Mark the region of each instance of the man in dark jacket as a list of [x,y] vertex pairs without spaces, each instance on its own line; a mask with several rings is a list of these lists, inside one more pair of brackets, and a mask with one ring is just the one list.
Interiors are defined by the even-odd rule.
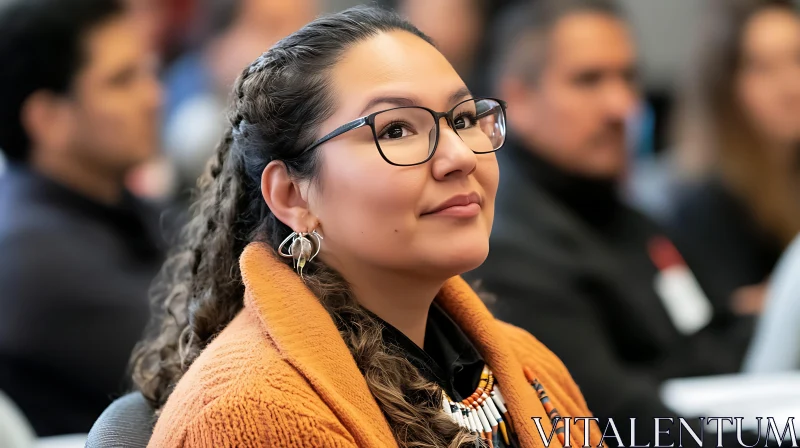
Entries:
[[626,122],[638,106],[635,51],[628,27],[613,4],[598,0],[540,0],[532,7],[516,9],[502,28],[507,35],[499,40],[506,48],[498,78],[499,96],[508,101],[509,126],[514,136],[498,154],[502,172],[489,258],[483,266],[468,277],[482,280],[484,289],[497,296],[494,310],[498,318],[523,327],[540,339],[563,360],[583,392],[592,412],[600,418],[613,418],[627,445],[630,432],[629,418],[647,419],[640,431],[652,434],[652,417],[676,416],[659,398],[659,383],[668,378],[737,371],[749,336],[749,324],[712,305],[699,288],[675,248],[654,223],[625,205],[618,196],[617,185],[626,170]]
[[0,388],[21,408],[39,436],[87,432],[102,410],[125,389],[126,367],[132,348],[141,335],[148,318],[147,290],[163,258],[154,231],[157,223],[146,207],[125,191],[124,180],[130,169],[151,157],[156,146],[160,92],[150,58],[138,34],[137,25],[115,0],[14,0],[0,5],[0,145],[9,164],[0,180]]

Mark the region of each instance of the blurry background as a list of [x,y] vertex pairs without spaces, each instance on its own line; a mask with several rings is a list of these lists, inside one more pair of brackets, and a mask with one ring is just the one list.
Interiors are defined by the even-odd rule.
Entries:
[[[182,194],[187,183],[191,184],[219,134],[220,114],[225,105],[227,89],[243,65],[255,58],[273,42],[320,13],[337,11],[359,4],[376,4],[397,8],[407,14],[425,32],[433,36],[442,50],[449,53],[466,80],[474,81],[472,87],[488,88],[480,79],[489,70],[483,63],[490,59],[492,47],[489,36],[483,35],[502,8],[518,0],[443,0],[431,3],[422,1],[386,0],[367,2],[356,0],[263,0],[128,0],[141,19],[149,39],[160,54],[165,92],[162,148],[167,168],[148,170],[146,175],[134,176],[131,186],[143,196],[159,200],[170,199]],[[645,101],[638,130],[640,137],[630,151],[646,163],[652,155],[668,151],[671,146],[672,116],[681,80],[685,73],[701,28],[706,2],[695,0],[620,0],[636,34],[641,72],[640,79]],[[633,189],[632,195],[653,213],[664,213],[664,193],[646,184]],[[464,39],[464,30],[452,30],[439,19],[460,13],[448,23],[474,23],[469,39]],[[214,67],[204,67],[203,57],[214,60]],[[473,70],[473,65],[483,66],[483,70]],[[0,170],[5,165],[0,154]]]
[[[200,170],[219,133],[222,122],[220,112],[225,106],[227,88],[243,65],[254,58],[272,42],[320,13],[338,11],[354,5],[375,3],[403,10],[446,51],[451,52],[465,78],[485,76],[472,70],[471,64],[488,59],[493,47],[489,37],[481,35],[503,8],[516,0],[442,0],[438,2],[387,0],[368,2],[353,0],[332,0],[264,1],[264,6],[248,6],[249,0],[129,0],[140,16],[146,32],[162,58],[162,78],[166,87],[162,141],[165,167],[153,167],[131,181],[133,188],[143,196],[159,200],[170,199],[181,196]],[[670,133],[677,92],[699,34],[705,3],[697,0],[621,0],[636,35],[640,61],[641,85],[646,101],[640,120],[640,138],[630,150],[642,161],[644,171],[653,155],[668,151],[671,145]],[[664,191],[645,183],[632,189],[633,197],[654,214],[666,213]],[[440,17],[449,17],[454,11],[475,23],[474,42],[463,39],[463,31],[457,31],[458,38],[448,38],[449,26],[441,26]],[[213,71],[202,64],[203,52],[215,60]],[[455,48],[450,42],[455,42],[465,48]],[[238,44],[226,47],[234,39]],[[0,153],[0,170],[4,163]]]
[[[154,249],[143,256],[148,266],[156,266],[189,208],[190,192],[220,136],[230,87],[242,69],[275,42],[318,15],[369,2],[353,0],[126,0],[134,14],[142,44],[157,55],[156,75],[161,87],[161,110],[157,117],[158,137],[152,155],[125,173],[125,188],[139,201],[159,214]],[[708,147],[694,152],[692,144],[710,129],[688,129],[681,120],[685,118],[693,124],[701,123],[690,118],[693,80],[706,72],[697,62],[707,48],[701,48],[702,33],[713,26],[709,8],[723,2],[711,0],[619,0],[633,30],[638,49],[640,103],[626,126],[629,165],[624,184],[624,196],[633,206],[669,228],[694,227],[692,219],[706,219],[679,207],[692,186],[710,178],[706,166],[720,163],[721,154],[706,154]],[[504,44],[495,24],[508,7],[536,0],[378,0],[377,4],[396,9],[431,36],[477,96],[495,94],[492,84],[498,48]],[[775,190],[759,189],[771,176],[755,177],[745,168],[754,187],[745,201],[754,203],[752,215],[769,216],[762,222],[775,241],[775,255],[758,278],[742,286],[756,288],[735,291],[760,314],[763,300],[763,285],[780,255],[800,228],[790,208],[800,205],[800,189],[781,189],[787,202],[774,201],[780,212],[768,209]],[[88,431],[89,427],[67,430],[33,424],[34,428],[15,437],[56,436],[64,433]],[[673,394],[665,400],[677,409],[683,402],[674,395],[694,395],[698,389],[672,385]],[[797,297],[788,305],[796,309],[800,300],[800,285],[781,282],[783,296]],[[2,362],[18,358],[4,353],[3,331],[0,327],[0,379],[4,373]],[[786,262],[783,277],[800,277],[799,263]],[[9,220],[11,199],[0,191],[0,210],[8,206],[0,221]],[[109,399],[97,405],[101,409],[125,390],[121,386],[105,392]],[[4,446],[3,422],[3,387],[0,382],[0,446]],[[0,178],[10,171],[8,158],[0,151]],[[683,408],[687,414],[709,411],[695,403]],[[133,230],[138,238],[150,231],[145,223]],[[751,359],[750,370],[763,370],[765,364]],[[754,69],[766,77],[771,69],[768,65]],[[1,250],[11,237],[0,232]],[[132,341],[141,331],[140,326],[131,326]],[[789,170],[793,177],[786,182],[800,181],[797,170]],[[136,274],[148,279],[152,270],[144,269]],[[130,350],[120,349],[120,360],[125,361]],[[132,215],[122,214],[110,221],[126,220]],[[797,326],[791,317],[781,328]],[[17,260],[0,261],[0,270]],[[0,295],[8,293],[7,285],[0,283]],[[146,297],[137,312],[146,313]],[[786,317],[786,312],[771,312],[777,317]],[[796,363],[783,370],[798,370]],[[726,270],[713,275],[730,276]],[[4,39],[4,30],[0,28],[0,42]],[[717,228],[728,227],[724,219]],[[121,346],[130,347],[130,337]],[[794,62],[800,65],[800,51]],[[122,268],[133,272],[132,264]],[[0,8],[10,0],[0,0]]]

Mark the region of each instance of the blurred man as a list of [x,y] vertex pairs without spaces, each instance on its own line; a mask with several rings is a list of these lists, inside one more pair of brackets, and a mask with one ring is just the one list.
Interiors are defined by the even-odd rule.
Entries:
[[[533,6],[514,10],[500,27],[506,35],[495,40],[506,47],[498,76],[498,96],[508,101],[510,128],[515,136],[499,154],[502,174],[490,255],[485,265],[472,275],[497,297],[496,316],[529,330],[561,357],[578,383],[595,415],[604,418],[613,417],[626,442],[630,433],[629,418],[675,415],[659,400],[659,383],[666,378],[737,371],[749,332],[748,326],[712,308],[674,247],[655,225],[622,203],[616,190],[626,171],[626,123],[639,104],[636,82],[636,53],[629,28],[612,2],[597,0],[540,0]],[[652,419],[640,431],[652,434]]]
[[146,209],[126,192],[122,184],[129,170],[152,156],[157,143],[160,92],[150,58],[137,33],[137,25],[115,0],[12,0],[0,8],[0,141],[10,166],[0,182],[0,387],[23,410],[40,436],[68,433],[85,433],[112,398],[125,390],[124,376],[130,352],[142,332],[148,317],[147,289],[160,264],[161,257]]

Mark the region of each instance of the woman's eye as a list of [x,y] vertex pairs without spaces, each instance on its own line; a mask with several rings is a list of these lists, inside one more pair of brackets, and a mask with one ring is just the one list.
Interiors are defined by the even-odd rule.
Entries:
[[394,125],[387,126],[381,134],[379,138],[386,139],[397,139],[409,136],[411,133],[407,126],[402,124],[392,124]]
[[470,114],[464,114],[455,118],[454,122],[456,129],[466,129],[471,127],[476,124],[476,120],[474,115]]

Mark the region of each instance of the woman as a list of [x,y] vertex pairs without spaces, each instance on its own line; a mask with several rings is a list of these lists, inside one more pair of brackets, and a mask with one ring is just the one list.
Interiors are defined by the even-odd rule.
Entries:
[[800,230],[800,16],[790,0],[725,0],[709,15],[706,38],[701,47],[698,63],[691,66],[693,76],[686,88],[679,145],[684,165],[704,180],[687,189],[679,201],[674,219],[676,239],[710,297],[717,298],[722,306],[746,314],[759,312],[765,283],[782,251]]
[[[477,296],[457,275],[478,266],[486,257],[499,172],[494,153],[505,141],[505,105],[499,100],[472,98],[453,68],[418,30],[388,12],[366,7],[318,19],[277,44],[244,70],[236,84],[230,127],[200,184],[202,193],[181,249],[168,261],[155,296],[160,314],[154,333],[135,354],[135,379],[140,389],[161,412],[150,446],[272,446],[447,447],[485,445],[541,446],[538,421],[546,437],[570,437],[573,445],[583,444],[583,423],[555,435],[547,414],[580,417],[590,415],[581,394],[558,359],[529,334],[494,320]],[[599,429],[594,426],[592,444],[599,443]]]

